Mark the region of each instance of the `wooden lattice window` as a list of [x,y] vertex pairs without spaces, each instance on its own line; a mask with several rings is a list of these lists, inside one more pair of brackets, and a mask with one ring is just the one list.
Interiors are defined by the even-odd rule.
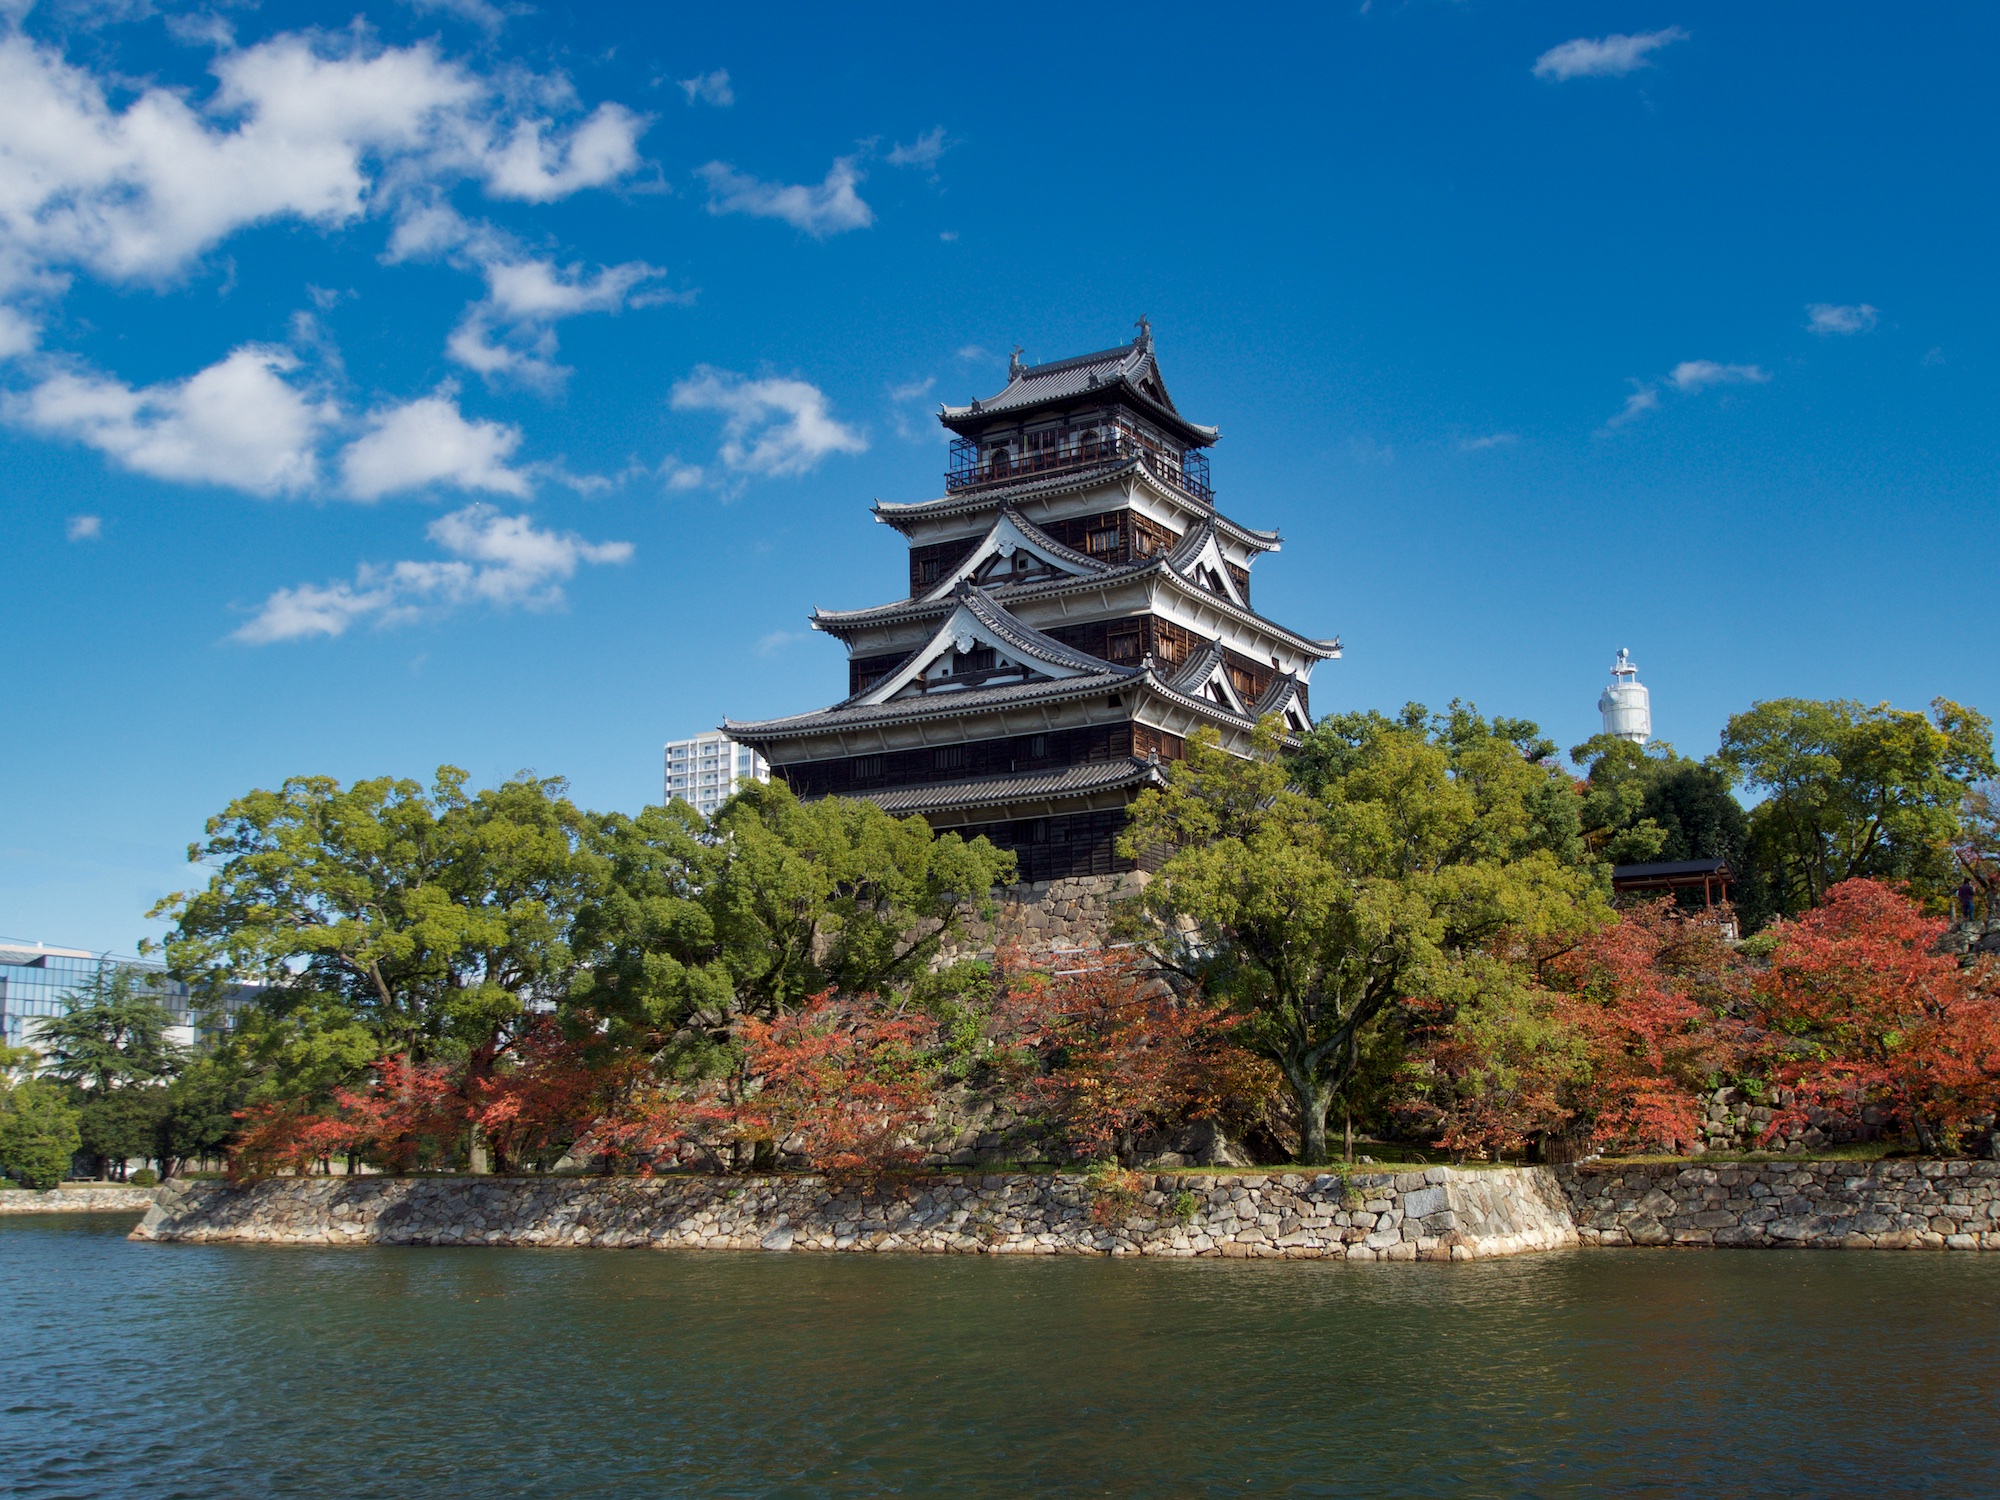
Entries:
[[1086,551],[1093,556],[1106,556],[1114,554],[1119,550],[1121,534],[1117,527],[1091,531],[1086,538]]

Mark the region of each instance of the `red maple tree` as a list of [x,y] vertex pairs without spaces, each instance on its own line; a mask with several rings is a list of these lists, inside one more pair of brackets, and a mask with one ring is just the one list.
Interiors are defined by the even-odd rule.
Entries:
[[996,1011],[996,1038],[1015,1078],[1009,1097],[1016,1108],[1055,1127],[1077,1159],[1096,1160],[1129,1155],[1141,1135],[1193,1118],[1213,1117],[1232,1109],[1254,1108],[1275,1091],[1274,1070],[1229,1041],[1231,1021],[1224,1007],[1176,995],[1133,954],[1115,952],[1071,958],[1072,967],[1051,972],[1011,971]]
[[1990,1115],[2000,1094],[2000,997],[1991,965],[1963,969],[1954,957],[1933,950],[1948,923],[1924,916],[1915,901],[1877,881],[1856,878],[1830,888],[1823,906],[1774,929],[1776,943],[1754,985],[1767,1034],[1760,1049],[1768,1077],[1794,1092],[1794,1101],[1774,1119],[1772,1130],[1803,1120],[1806,1105],[1851,1109],[1862,1101],[1883,1107],[1893,1123],[1906,1127],[1926,1153],[1956,1150],[1977,1117]]

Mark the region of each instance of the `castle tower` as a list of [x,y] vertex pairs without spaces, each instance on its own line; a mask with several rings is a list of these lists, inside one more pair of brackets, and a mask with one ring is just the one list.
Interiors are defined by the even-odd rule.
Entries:
[[1246,750],[1257,720],[1275,713],[1293,736],[1311,727],[1307,685],[1315,665],[1340,655],[1340,642],[1308,638],[1257,614],[1251,606],[1251,566],[1280,545],[1276,532],[1249,529],[1215,510],[1207,452],[1220,433],[1184,418],[1169,396],[1143,319],[1138,339],[1123,347],[1037,366],[1014,360],[1002,392],[938,414],[954,437],[943,497],[913,504],[875,504],[874,516],[908,540],[908,597],[868,609],[813,611],[811,623],[849,649],[848,697],[825,710],[761,722],[724,721],[724,733],[759,752],[799,796],[847,795],[1015,850],[1022,881],[1107,873],[1129,867],[1113,849],[1130,800],[1182,754],[1188,734],[1213,727],[1228,748]]
[[1598,704],[1603,722],[1603,732],[1643,746],[1651,736],[1649,689],[1638,682],[1636,668],[1627,649],[1621,647],[1612,667],[1612,684],[1603,691]]

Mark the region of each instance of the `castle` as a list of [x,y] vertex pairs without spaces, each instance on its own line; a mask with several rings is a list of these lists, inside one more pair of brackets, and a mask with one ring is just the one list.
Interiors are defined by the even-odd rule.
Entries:
[[1134,343],[1038,366],[1013,359],[1004,390],[938,414],[954,436],[943,497],[912,504],[876,504],[873,514],[908,540],[908,597],[866,609],[813,612],[811,623],[849,648],[848,697],[824,710],[759,722],[724,721],[724,733],[758,751],[799,796],[849,795],[1015,851],[1023,882],[1113,873],[1131,867],[1114,849],[1129,804],[1203,727],[1241,751],[1261,717],[1277,714],[1291,735],[1310,728],[1309,681],[1315,665],[1340,655],[1340,641],[1307,638],[1258,614],[1251,604],[1251,567],[1281,544],[1276,532],[1247,528],[1216,510],[1207,454],[1220,432],[1186,419],[1170,398],[1145,320]]

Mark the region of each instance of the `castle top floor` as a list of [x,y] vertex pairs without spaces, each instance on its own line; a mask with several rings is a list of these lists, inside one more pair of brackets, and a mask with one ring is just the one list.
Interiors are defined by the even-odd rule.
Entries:
[[1171,399],[1155,358],[1150,328],[1142,318],[1139,337],[1127,346],[1038,365],[1023,365],[1017,351],[1010,365],[1008,385],[997,395],[939,411],[939,421],[955,434],[946,479],[947,494],[1018,482],[1026,478],[1134,459],[1203,507],[1214,505],[1206,449],[1221,436],[1215,427],[1193,423],[1181,415]]

